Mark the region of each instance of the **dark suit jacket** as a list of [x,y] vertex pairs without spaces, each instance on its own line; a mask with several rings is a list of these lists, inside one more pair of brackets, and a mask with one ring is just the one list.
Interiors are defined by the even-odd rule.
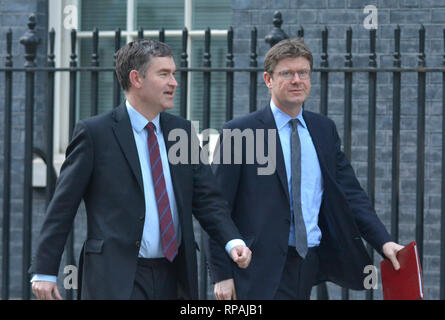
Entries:
[[[66,158],[57,182],[55,194],[48,208],[47,213],[38,242],[34,259],[29,271],[33,273],[57,275],[63,249],[80,201],[84,199],[87,215],[87,239],[84,244],[81,295],[83,299],[129,299],[132,292],[140,243],[144,226],[145,206],[142,177],[137,150],[129,117],[124,103],[111,112],[79,122],[66,152]],[[198,299],[196,245],[193,231],[192,212],[206,231],[222,246],[229,240],[241,237],[230,218],[227,205],[216,185],[210,166],[195,164],[188,164],[170,165],[172,179],[182,233],[182,240],[177,259],[179,266],[179,290],[183,298]],[[188,133],[190,147],[191,139],[197,139],[190,122],[167,113],[161,113],[160,119],[167,150],[176,142],[167,140],[171,129],[182,128]]]
[[[231,214],[245,241],[252,251],[252,261],[247,269],[235,269],[230,261],[223,255],[222,248],[211,240],[208,245],[209,264],[213,282],[234,277],[238,299],[273,299],[279,284],[287,255],[290,224],[290,205],[285,167],[278,131],[276,131],[276,172],[271,175],[257,175],[258,163],[246,164],[245,153],[247,145],[243,144],[243,164],[220,164],[211,166],[220,185],[224,187],[225,196],[231,208]],[[319,217],[319,226],[322,232],[320,248],[321,269],[319,281],[329,280],[343,287],[354,289],[363,289],[364,267],[372,263],[361,239],[361,235],[381,254],[382,245],[391,239],[385,228],[378,218],[368,198],[357,180],[349,162],[340,148],[341,143],[334,122],[319,114],[303,111],[303,115],[317,152],[324,184],[324,190]],[[266,108],[226,123],[222,129],[277,129],[271,109],[268,105]],[[220,143],[220,163],[224,144],[230,143],[233,155],[233,144],[232,140]],[[269,143],[266,132],[264,136],[266,150]]]

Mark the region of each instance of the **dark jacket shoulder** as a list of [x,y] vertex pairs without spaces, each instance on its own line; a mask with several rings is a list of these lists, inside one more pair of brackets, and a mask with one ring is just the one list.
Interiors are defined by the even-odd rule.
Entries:
[[185,129],[189,131],[191,127],[191,121],[187,120],[180,116],[177,116],[167,112],[163,112],[160,114],[161,122],[162,123],[167,123],[172,124],[172,127],[181,128]]
[[258,121],[263,118],[264,114],[267,110],[265,109],[269,107],[266,107],[266,108],[259,110],[253,112],[243,116],[239,117],[238,117],[227,122],[223,125],[222,129],[235,129],[235,128],[243,130],[243,129],[250,128],[257,126],[262,123]]
[[85,128],[90,132],[100,132],[104,130],[109,127],[113,124],[117,122],[120,117],[125,115],[118,115],[118,113],[121,113],[125,110],[118,110],[119,107],[110,111],[80,120],[77,124],[77,126],[81,126]]
[[335,126],[335,124],[333,120],[326,116],[319,113],[314,112],[306,110],[303,111],[303,116],[306,122],[307,121],[313,121],[321,123],[327,125],[331,126]]

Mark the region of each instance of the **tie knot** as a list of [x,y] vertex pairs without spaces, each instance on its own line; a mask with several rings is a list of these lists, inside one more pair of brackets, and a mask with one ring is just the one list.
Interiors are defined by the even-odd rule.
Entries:
[[299,120],[297,119],[292,119],[288,122],[290,122],[293,130],[296,130],[298,126]]
[[148,133],[151,133],[155,131],[155,125],[151,122],[150,122],[146,125],[146,129],[150,132]]

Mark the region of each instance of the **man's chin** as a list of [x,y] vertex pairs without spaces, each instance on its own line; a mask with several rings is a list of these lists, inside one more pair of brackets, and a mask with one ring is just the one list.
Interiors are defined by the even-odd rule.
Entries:
[[167,111],[173,109],[174,105],[175,104],[165,104],[167,105],[162,105],[162,109],[164,109],[161,111]]
[[299,97],[299,98],[290,99],[290,101],[289,102],[294,105],[298,105],[301,106],[305,100],[303,97]]

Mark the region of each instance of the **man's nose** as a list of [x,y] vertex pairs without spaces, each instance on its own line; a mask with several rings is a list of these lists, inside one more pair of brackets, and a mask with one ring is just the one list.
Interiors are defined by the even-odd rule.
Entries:
[[171,86],[177,87],[178,85],[177,81],[176,80],[174,75],[172,74],[171,76],[168,84]]
[[295,73],[292,79],[292,82],[298,82],[302,81],[298,73],[299,72],[295,72]]

